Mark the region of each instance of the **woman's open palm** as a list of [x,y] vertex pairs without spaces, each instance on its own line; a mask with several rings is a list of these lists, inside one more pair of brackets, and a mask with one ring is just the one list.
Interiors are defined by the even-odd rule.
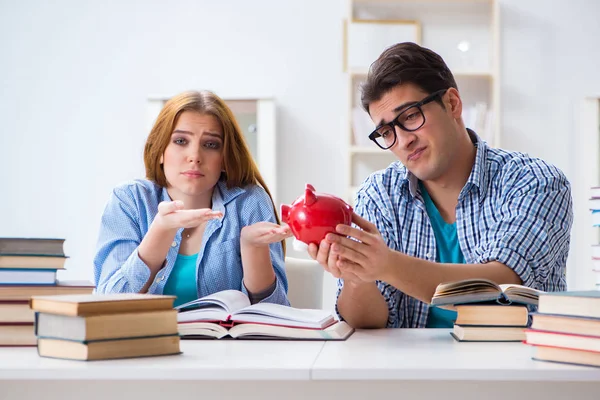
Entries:
[[169,202],[161,202],[158,207],[158,213],[154,220],[165,229],[194,228],[209,220],[222,217],[222,213],[208,208],[200,209],[183,209],[183,202],[179,201],[173,201]]
[[287,226],[282,226],[269,222],[259,222],[242,228],[241,233],[241,242],[254,246],[266,245],[284,240],[285,239],[292,236],[291,229]]

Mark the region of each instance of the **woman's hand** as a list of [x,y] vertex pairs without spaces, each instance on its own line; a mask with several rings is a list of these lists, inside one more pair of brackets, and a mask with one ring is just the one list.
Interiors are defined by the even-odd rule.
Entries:
[[211,219],[221,218],[223,213],[206,208],[204,209],[193,209],[189,210],[183,209],[184,205],[182,201],[176,200],[178,201],[165,202],[161,202],[158,207],[158,212],[152,224],[155,224],[162,229],[167,230],[175,230],[181,228],[193,228]]
[[266,246],[272,243],[278,242],[292,236],[291,229],[287,226],[282,226],[269,222],[260,222],[243,227],[240,236],[240,241],[241,245],[247,245],[255,247],[259,247]]

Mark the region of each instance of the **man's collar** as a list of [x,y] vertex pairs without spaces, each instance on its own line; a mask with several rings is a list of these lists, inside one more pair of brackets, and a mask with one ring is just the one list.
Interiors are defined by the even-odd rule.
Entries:
[[488,148],[487,144],[478,137],[475,132],[468,128],[466,129],[472,141],[476,148],[476,155],[473,167],[464,188],[468,190],[469,186],[474,186],[478,188],[481,196],[484,196],[487,189],[487,182],[489,178],[485,168],[487,160],[487,152]]

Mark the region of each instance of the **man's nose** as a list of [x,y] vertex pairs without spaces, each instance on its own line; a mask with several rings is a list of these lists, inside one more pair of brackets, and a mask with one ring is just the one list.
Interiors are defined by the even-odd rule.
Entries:
[[417,138],[415,132],[410,132],[402,130],[400,127],[396,126],[394,127],[397,138],[397,144],[403,148],[408,148]]

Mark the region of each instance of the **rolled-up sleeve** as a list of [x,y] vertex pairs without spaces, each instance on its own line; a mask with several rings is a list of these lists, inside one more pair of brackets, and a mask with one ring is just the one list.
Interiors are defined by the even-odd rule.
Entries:
[[475,262],[483,264],[492,261],[497,261],[513,269],[524,285],[544,291],[556,291],[565,289],[565,270],[573,218],[571,191],[569,182],[560,170],[539,160],[529,159],[527,163],[515,162],[510,165],[501,182],[500,191],[501,195],[489,228],[483,231],[479,246],[475,254]]
[[[253,186],[248,188],[241,212],[241,217],[244,227],[262,221],[277,223],[273,204],[269,196],[263,188],[259,186]],[[289,306],[290,304],[287,296],[288,284],[285,269],[285,263],[283,249],[281,242],[278,242],[269,244],[271,262],[276,276],[276,284],[272,293],[260,301],[260,303],[274,303]],[[242,293],[249,294],[242,281],[241,286]]]
[[150,268],[139,258],[138,247],[142,240],[142,236],[135,209],[135,202],[133,197],[126,189],[121,187],[114,190],[105,208],[102,216],[96,254],[94,260],[94,274],[97,293],[138,293],[150,278]]

